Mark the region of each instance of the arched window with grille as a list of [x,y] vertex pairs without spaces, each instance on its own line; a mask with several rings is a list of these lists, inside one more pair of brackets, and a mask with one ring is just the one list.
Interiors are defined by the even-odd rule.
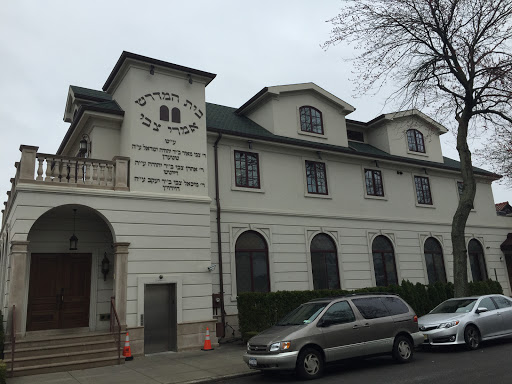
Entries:
[[300,121],[301,131],[311,133],[324,134],[323,128],[322,113],[317,109],[313,107],[309,106],[303,106],[299,108],[300,116]]
[[337,252],[336,245],[330,236],[322,233],[318,234],[312,239],[310,248],[313,279],[313,285],[315,290],[324,289],[340,289],[340,283]]
[[425,149],[424,140],[423,134],[419,131],[415,129],[410,129],[407,131],[407,135],[408,147],[410,151],[425,153]]
[[485,260],[483,248],[479,241],[475,239],[471,239],[468,245],[468,253],[469,259],[473,280],[474,281],[483,281],[488,279]]
[[393,245],[389,239],[382,235],[378,235],[373,241],[372,246],[373,262],[376,282],[376,286],[387,286],[393,284],[398,285],[398,279],[395,261],[395,257]]
[[167,106],[163,105],[160,108],[160,120],[163,121],[169,121],[169,109]]
[[443,253],[441,245],[437,239],[430,237],[424,242],[424,254],[426,265],[429,285],[437,282],[441,282],[446,283],[446,276]]
[[270,292],[268,253],[268,248],[265,239],[258,233],[254,231],[248,231],[240,235],[236,242],[235,249],[236,276],[237,288],[237,293],[248,292]]

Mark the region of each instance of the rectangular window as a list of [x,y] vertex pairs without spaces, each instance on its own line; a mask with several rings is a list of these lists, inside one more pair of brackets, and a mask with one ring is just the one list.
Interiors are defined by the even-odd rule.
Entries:
[[382,177],[381,171],[375,170],[365,169],[365,174],[366,194],[372,196],[384,196],[383,188]]
[[[463,182],[459,181],[457,181],[457,186],[459,198],[459,200],[463,192],[464,184]],[[471,208],[472,209],[474,209],[474,205],[472,203]]]
[[234,151],[235,165],[235,182],[237,187],[254,188],[260,188],[259,167],[259,159],[258,154],[254,153],[239,151]]
[[364,136],[363,132],[355,131],[351,130],[347,130],[347,136],[348,140],[363,142],[364,142]]
[[415,188],[416,188],[417,202],[421,204],[433,205],[429,181],[427,177],[418,176],[414,176]]
[[308,193],[313,194],[318,194],[327,195],[328,193],[326,175],[326,169],[324,163],[310,161],[306,161],[306,167],[307,187]]

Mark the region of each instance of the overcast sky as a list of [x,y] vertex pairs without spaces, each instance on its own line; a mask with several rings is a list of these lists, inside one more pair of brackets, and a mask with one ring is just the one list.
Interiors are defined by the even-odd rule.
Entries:
[[[19,144],[38,146],[40,152],[55,153],[69,125],[62,121],[69,84],[100,90],[123,50],[218,74],[216,78],[206,89],[206,101],[237,108],[265,86],[313,82],[355,107],[356,111],[348,116],[352,119],[367,121],[382,113],[394,111],[393,105],[384,106],[386,91],[373,96],[354,97],[350,62],[342,61],[353,56],[352,50],[341,45],[324,52],[319,46],[329,38],[330,24],[325,21],[336,15],[341,6],[340,0],[307,1],[303,0],[214,1],[210,0],[176,1],[89,0],[85,1],[18,0],[3,1],[0,10],[0,133],[0,203],[6,199],[5,191],[10,190],[9,179],[15,175],[14,162],[20,159]],[[458,159],[453,135],[448,133],[442,136],[444,156]],[[511,190],[495,184],[493,188],[495,203],[512,199]]]

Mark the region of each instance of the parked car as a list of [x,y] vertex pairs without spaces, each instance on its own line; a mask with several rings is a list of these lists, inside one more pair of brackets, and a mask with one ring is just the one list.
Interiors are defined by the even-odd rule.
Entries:
[[250,339],[247,345],[247,350],[243,358],[250,368],[266,371],[293,370],[303,379],[315,379],[322,375],[325,363],[348,358],[382,354],[390,354],[400,363],[409,362],[413,357],[414,347],[423,342],[423,334],[418,330],[417,317],[409,305],[397,295],[387,294],[356,294],[341,297],[317,299],[303,304],[291,312],[275,325]]
[[475,297],[449,299],[440,304],[426,315],[419,318],[420,331],[424,334],[424,345],[438,346],[464,344],[470,349],[477,349],[482,341],[508,336],[512,336],[512,300],[506,296],[494,294]]

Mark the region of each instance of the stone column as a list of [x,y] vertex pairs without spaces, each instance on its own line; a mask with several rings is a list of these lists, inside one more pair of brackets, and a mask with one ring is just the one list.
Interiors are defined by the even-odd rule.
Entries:
[[28,255],[28,241],[12,241],[10,253],[11,263],[10,288],[9,291],[9,313],[7,333],[10,333],[10,328],[12,320],[12,308],[15,304],[15,329],[17,335],[24,333],[25,327],[22,315],[25,311],[26,303],[25,301],[26,293],[29,288],[29,279],[27,275],[27,267],[29,262]]
[[130,157],[115,156],[112,160],[116,162],[115,169],[115,173],[113,183],[114,181],[114,190],[129,191],[128,180],[129,167],[129,163]]
[[127,296],[127,270],[129,247],[130,243],[124,242],[114,243],[115,261],[114,281],[115,287],[115,304],[117,313],[122,327],[126,328],[126,318]]
[[20,162],[19,175],[20,180],[28,180],[33,181],[35,178],[35,168],[37,149],[39,148],[35,146],[21,145],[20,150],[22,153]]

